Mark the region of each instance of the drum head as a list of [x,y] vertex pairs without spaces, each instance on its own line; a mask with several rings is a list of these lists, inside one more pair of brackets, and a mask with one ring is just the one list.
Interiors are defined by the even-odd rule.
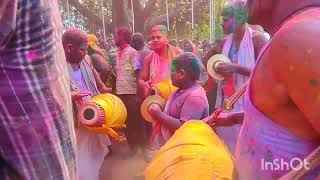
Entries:
[[164,109],[166,102],[162,97],[155,95],[151,96],[150,96],[146,98],[143,102],[141,106],[141,113],[144,119],[149,122],[155,122],[156,120],[149,114],[148,109],[150,106],[150,105],[154,104],[158,104],[162,110]]
[[102,127],[103,123],[104,125],[105,117],[105,113],[103,109],[98,105],[94,103],[90,103],[91,102],[84,104],[84,105],[80,110],[78,116],[79,119],[82,124],[89,127]]
[[212,77],[217,80],[224,80],[224,76],[216,72],[216,68],[215,68],[217,64],[222,63],[231,63],[231,60],[226,56],[222,54],[217,54],[213,56],[208,60],[207,66],[207,70],[211,77]]

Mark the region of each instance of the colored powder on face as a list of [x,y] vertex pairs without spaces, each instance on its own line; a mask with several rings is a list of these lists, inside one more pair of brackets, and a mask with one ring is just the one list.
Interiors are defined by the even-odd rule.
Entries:
[[228,7],[224,7],[221,14],[223,18],[224,19],[228,19],[234,16],[233,9],[231,6],[226,6]]
[[175,72],[174,71],[176,67],[176,59],[175,57],[172,61],[171,66],[171,72]]
[[231,18],[234,18],[236,24],[238,24],[242,25],[246,23],[248,18],[247,17],[247,11],[246,7],[245,7],[238,3],[235,4],[230,6],[228,6],[224,7],[221,14],[224,20]]
[[163,25],[157,25],[152,28],[152,32],[157,32],[158,31],[162,33],[166,36],[168,33],[167,27]]

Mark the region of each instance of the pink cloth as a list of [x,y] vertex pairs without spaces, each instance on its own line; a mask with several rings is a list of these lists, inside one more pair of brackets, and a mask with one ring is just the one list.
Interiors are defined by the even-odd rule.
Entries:
[[[153,52],[152,51],[150,69],[150,73],[149,78],[152,82],[153,86],[154,85],[160,82],[165,81],[170,79],[171,67],[171,62],[173,58],[179,55],[182,51],[170,45],[168,45],[167,48],[167,52],[166,59],[160,59],[159,55],[157,53]],[[161,62],[161,60],[166,60],[166,62]]]

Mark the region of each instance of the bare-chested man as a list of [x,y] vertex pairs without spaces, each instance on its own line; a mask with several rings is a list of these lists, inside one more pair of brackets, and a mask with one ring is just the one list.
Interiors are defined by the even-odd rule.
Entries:
[[[320,0],[303,0],[299,1],[285,0],[249,0],[248,3],[251,24],[261,24],[272,37],[269,43],[261,53],[254,71],[252,73],[247,95],[248,102],[244,108],[245,112],[245,116],[237,145],[235,160],[240,179],[276,179],[282,176],[293,167],[283,166],[283,168],[265,170],[266,161],[272,164],[276,161],[289,163],[298,158],[303,161],[304,158],[320,145],[320,60],[320,41],[315,38],[320,36]],[[303,179],[315,179],[320,173],[320,166],[308,173]],[[299,165],[296,160],[292,165]]]
[[163,25],[157,25],[152,28],[152,39],[151,48],[155,51],[147,56],[143,62],[143,66],[140,74],[139,81],[139,87],[140,93],[143,97],[147,96],[150,90],[150,86],[163,81],[170,79],[170,68],[171,62],[174,57],[183,53],[180,49],[174,47],[168,44],[167,27]]

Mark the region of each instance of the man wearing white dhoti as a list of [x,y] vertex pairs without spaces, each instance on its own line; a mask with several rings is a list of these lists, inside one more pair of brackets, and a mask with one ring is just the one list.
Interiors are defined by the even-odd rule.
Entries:
[[[251,70],[255,64],[255,60],[261,49],[267,41],[267,39],[263,33],[251,29],[247,23],[246,9],[244,2],[236,2],[224,8],[222,12],[223,20],[223,27],[225,34],[230,34],[224,39],[223,43],[222,54],[228,56],[232,63],[228,64],[223,63],[218,65],[217,71],[225,76],[224,80],[218,82],[217,94],[215,107],[218,108],[222,107],[224,100],[228,98],[241,86],[248,80]],[[230,152],[234,153],[237,137],[239,133],[241,124],[227,127],[217,127],[216,130],[220,137],[229,148]],[[244,104],[244,99],[240,97],[238,101],[235,104],[232,113],[228,114],[222,113],[220,117],[222,119],[232,118],[233,113],[241,111]]]

